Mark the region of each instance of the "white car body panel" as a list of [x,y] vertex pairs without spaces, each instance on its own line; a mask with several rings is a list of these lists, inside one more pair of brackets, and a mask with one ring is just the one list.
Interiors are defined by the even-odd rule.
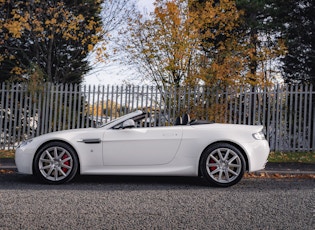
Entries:
[[110,130],[106,130],[103,137],[103,160],[105,166],[134,166],[157,165],[163,165],[171,162],[176,154],[179,147],[182,136],[182,127],[176,126],[178,127],[167,127],[145,128],[132,129]]
[[17,148],[15,159],[18,171],[25,174],[33,174],[33,161],[37,150],[44,144],[50,141],[62,141],[67,143],[72,146],[78,155],[80,166],[80,174],[117,175],[147,175],[184,176],[197,176],[199,169],[199,162],[202,152],[210,145],[217,142],[226,142],[234,144],[240,148],[248,161],[248,165],[247,169],[251,172],[263,169],[266,163],[269,152],[269,146],[267,140],[257,140],[253,138],[252,134],[262,131],[263,126],[254,126],[219,124],[191,125],[168,127],[158,127],[123,129],[111,129],[126,120],[142,114],[142,111],[136,111],[110,123],[100,128],[93,128],[70,130],[46,134],[35,138],[28,144],[23,144]]

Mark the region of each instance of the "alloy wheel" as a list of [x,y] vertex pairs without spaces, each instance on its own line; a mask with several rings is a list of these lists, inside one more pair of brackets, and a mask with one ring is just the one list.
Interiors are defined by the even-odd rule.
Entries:
[[38,164],[39,170],[43,177],[48,180],[53,182],[57,182],[62,180],[68,177],[72,170],[74,165],[73,164],[73,158],[70,152],[66,149],[60,146],[54,146],[49,148],[48,148],[41,153],[39,159]]
[[215,181],[219,182],[220,183],[229,183],[235,180],[241,174],[242,170],[242,160],[241,160],[239,155],[234,151],[228,148],[218,148],[211,152],[207,158],[206,163],[206,167],[208,175]]

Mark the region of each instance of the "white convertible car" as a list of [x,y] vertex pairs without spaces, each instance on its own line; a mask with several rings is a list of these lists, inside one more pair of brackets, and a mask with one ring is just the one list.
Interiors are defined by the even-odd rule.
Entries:
[[233,185],[240,181],[246,171],[253,172],[264,168],[269,154],[269,146],[263,133],[263,126],[234,125],[210,123],[203,121],[191,121],[186,124],[177,125],[170,127],[143,127],[143,123],[148,119],[147,113],[138,110],[110,122],[99,128],[89,128],[54,132],[24,141],[16,150],[15,161],[19,172],[25,174],[33,174],[43,181],[54,184],[58,184],[70,181],[78,174],[93,175],[138,175],[161,176],[199,176],[210,185],[226,187]]

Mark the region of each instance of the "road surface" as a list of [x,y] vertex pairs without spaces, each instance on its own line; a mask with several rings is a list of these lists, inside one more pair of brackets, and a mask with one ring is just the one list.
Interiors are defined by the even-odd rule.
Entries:
[[315,179],[264,179],[260,178],[244,179],[237,185],[227,188],[217,188],[204,186],[198,178],[176,177],[153,177],[81,176],[72,183],[57,186],[40,184],[31,176],[15,174],[0,174],[0,229],[118,229],[311,229],[315,229]]

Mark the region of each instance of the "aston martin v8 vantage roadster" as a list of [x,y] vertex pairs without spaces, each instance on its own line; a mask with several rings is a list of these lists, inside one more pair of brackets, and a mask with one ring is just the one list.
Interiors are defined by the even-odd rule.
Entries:
[[211,123],[203,121],[187,121],[183,124],[163,127],[149,127],[142,125],[148,117],[146,112],[138,110],[111,121],[100,128],[92,128],[78,129],[54,132],[24,141],[18,147],[15,154],[15,161],[19,173],[32,174],[42,181],[53,184],[58,184],[71,181],[77,175],[137,175],[160,176],[198,176],[209,185],[225,187],[233,185],[240,181],[246,171],[253,172],[264,168],[269,154],[269,146],[263,131],[263,126],[238,125]]

